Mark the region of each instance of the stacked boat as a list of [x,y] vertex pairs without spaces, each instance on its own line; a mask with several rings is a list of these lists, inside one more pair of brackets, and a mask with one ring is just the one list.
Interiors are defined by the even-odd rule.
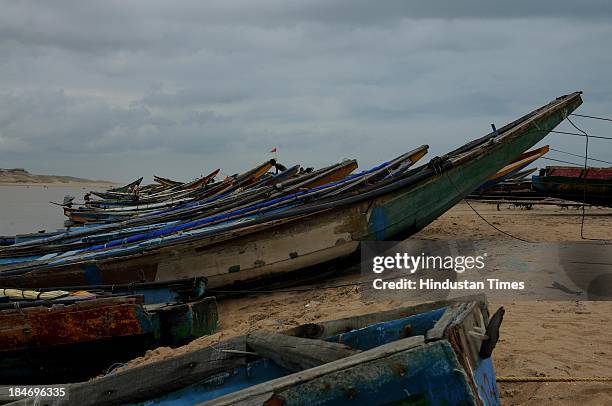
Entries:
[[[487,135],[418,167],[412,167],[427,152],[427,146],[419,147],[370,169],[352,174],[357,165],[355,161],[345,161],[314,171],[301,171],[295,166],[271,175],[268,171],[277,163],[273,160],[267,161],[239,175],[215,183],[209,178],[197,189],[198,198],[167,207],[168,202],[146,203],[164,206],[151,208],[122,220],[70,229],[60,233],[0,248],[0,287],[39,287],[163,281],[200,276],[206,277],[210,287],[220,287],[300,270],[306,271],[314,267],[343,260],[355,254],[361,241],[404,238],[420,230],[513,161],[526,150],[539,141],[581,103],[580,93],[574,93],[560,98]],[[90,208],[97,215],[112,208]]]
[[[518,172],[532,156],[521,158],[522,154],[541,140],[583,102],[579,92],[561,97],[492,132],[421,165],[414,165],[428,152],[425,144],[369,169],[356,172],[357,162],[349,159],[317,170],[305,170],[297,165],[287,168],[270,159],[243,173],[215,181],[218,169],[192,182],[182,183],[156,176],[154,184],[141,186],[142,179],[114,190],[92,194],[82,206],[66,205],[65,212],[78,226],[52,233],[35,234],[26,239],[9,241],[0,250],[0,287],[40,292],[59,291],[70,293],[37,305],[49,307],[50,302],[93,293],[105,301],[110,286],[161,287],[187,279],[204,278],[207,293],[223,288],[231,289],[290,275],[297,281],[356,260],[362,241],[404,239],[419,231],[499,172],[504,176]],[[451,402],[498,404],[492,367],[484,361],[490,356],[501,317],[490,318],[480,303],[464,303],[458,307],[446,303],[422,310],[415,309],[335,323],[301,327],[299,331],[287,333],[299,338],[340,343],[350,342],[343,332],[354,332],[354,347],[329,349],[336,359],[319,359],[319,366],[287,363],[262,343],[262,334],[242,349],[243,338],[224,343],[224,351],[217,346],[199,354],[186,354],[187,368],[172,361],[159,366],[157,370],[146,369],[145,387],[164,374],[165,380],[178,379],[166,387],[166,394],[203,380],[203,386],[195,388],[200,400],[219,400],[218,404],[292,404],[292,399],[332,402],[354,398],[376,403],[367,393],[385,394],[387,401],[431,402],[438,398]],[[155,343],[173,342],[173,328],[183,324],[175,320],[166,324],[145,307],[148,296],[122,292],[120,304],[131,309]],[[130,402],[153,396],[152,388],[132,388],[138,393],[123,397],[118,390],[103,390],[99,387],[83,386],[83,399],[95,399],[93,392],[113,397],[108,403]],[[437,359],[447,372],[431,391],[415,392],[431,380],[431,359]],[[261,373],[256,384],[271,380],[271,392],[242,382],[255,367]],[[374,382],[360,380],[370,364],[379,368]],[[119,382],[110,375],[107,384],[131,388],[134,378]],[[332,390],[340,374],[351,384],[341,391]],[[185,302],[170,299],[162,294],[163,307],[185,306]],[[220,382],[218,374],[232,380],[220,393],[213,387]],[[163,403],[189,396],[189,390],[158,400]],[[254,354],[265,360],[245,360],[245,356]],[[397,355],[398,370],[387,361]],[[51,304],[72,307],[81,303]],[[421,319],[426,321],[422,328],[415,330]],[[154,326],[147,331],[141,323]],[[406,322],[407,314],[417,317]],[[211,328],[191,329],[210,332]],[[186,303],[198,303],[193,297]]]

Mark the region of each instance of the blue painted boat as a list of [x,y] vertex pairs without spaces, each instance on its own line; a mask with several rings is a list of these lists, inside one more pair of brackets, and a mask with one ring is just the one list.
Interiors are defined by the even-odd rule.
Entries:
[[428,303],[337,320],[299,326],[276,336],[307,343],[312,348],[335,343],[353,351],[350,355],[298,371],[278,361],[276,355],[282,356],[284,346],[277,346],[275,355],[260,356],[262,351],[253,349],[251,335],[237,337],[175,357],[111,374],[89,382],[70,385],[70,401],[83,405],[104,404],[176,405],[193,404],[230,405],[248,404],[255,405],[417,404],[438,405],[500,405],[491,355],[497,341],[503,310],[499,310],[490,318],[484,296],[473,296],[455,300]]
[[0,236],[0,246],[6,246],[13,245],[15,242],[15,237],[13,236]]

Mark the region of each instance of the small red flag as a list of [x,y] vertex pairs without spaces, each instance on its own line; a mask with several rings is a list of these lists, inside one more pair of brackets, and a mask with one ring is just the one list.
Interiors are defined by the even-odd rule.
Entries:
[[277,148],[275,146],[271,151],[270,149],[270,153],[274,153],[277,152]]

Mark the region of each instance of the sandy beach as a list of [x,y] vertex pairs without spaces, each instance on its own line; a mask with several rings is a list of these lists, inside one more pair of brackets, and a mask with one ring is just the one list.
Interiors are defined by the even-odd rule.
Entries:
[[[500,340],[494,354],[497,376],[612,376],[612,303],[585,301],[498,301],[490,300],[490,312],[503,305],[506,311]],[[328,320],[393,308],[410,302],[376,301],[364,300],[358,286],[342,288],[288,293],[269,293],[219,301],[220,328],[214,335],[201,338],[177,349],[159,348],[127,364],[126,368],[166,358],[256,329],[282,330],[304,323]],[[481,203],[472,203],[480,214],[504,231],[538,241],[572,241],[580,239],[581,210],[546,207],[537,207],[529,211],[505,207],[498,211],[495,206]],[[608,383],[499,383],[503,403],[509,405],[569,404],[602,405],[612,403],[612,385]],[[444,239],[466,238],[511,239],[494,230],[475,214],[465,203],[460,203],[415,237]],[[612,209],[588,209],[585,229],[591,238],[612,238]],[[360,275],[350,275],[325,282],[329,284],[356,281]]]

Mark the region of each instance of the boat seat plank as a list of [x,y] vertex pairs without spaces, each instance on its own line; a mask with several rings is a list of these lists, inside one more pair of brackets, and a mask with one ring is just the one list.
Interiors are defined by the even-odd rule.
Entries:
[[272,392],[277,392],[297,384],[312,380],[329,373],[354,366],[381,358],[384,358],[394,354],[424,345],[424,336],[413,336],[386,344],[379,347],[344,358],[316,367],[297,373],[292,374],[278,379],[253,386],[244,390],[226,395],[205,403],[207,405],[219,405],[252,404],[254,399],[262,399],[263,394],[269,394]]
[[251,333],[247,335],[247,346],[253,350],[262,357],[270,359],[280,366],[285,368],[291,371],[296,372],[311,368],[353,355],[360,351],[350,349],[348,346],[342,344],[313,339],[296,337],[267,331],[259,330]]

